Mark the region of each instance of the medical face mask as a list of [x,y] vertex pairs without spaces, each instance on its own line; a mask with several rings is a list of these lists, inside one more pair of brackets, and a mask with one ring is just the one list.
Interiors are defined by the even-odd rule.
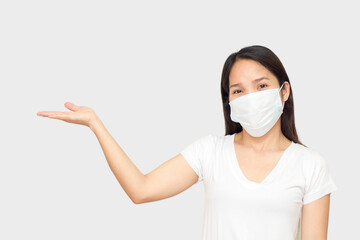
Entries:
[[260,137],[266,134],[276,123],[283,112],[283,106],[279,93],[284,84],[280,88],[265,90],[247,94],[239,97],[229,102],[230,108],[230,116],[232,121],[240,123],[243,128],[253,137]]

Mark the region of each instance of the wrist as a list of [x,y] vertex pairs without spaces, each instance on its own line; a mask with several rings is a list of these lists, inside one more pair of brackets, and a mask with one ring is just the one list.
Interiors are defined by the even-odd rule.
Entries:
[[97,117],[98,118],[95,118],[89,122],[88,126],[94,133],[95,129],[97,129],[100,125],[101,127],[102,123],[101,120]]

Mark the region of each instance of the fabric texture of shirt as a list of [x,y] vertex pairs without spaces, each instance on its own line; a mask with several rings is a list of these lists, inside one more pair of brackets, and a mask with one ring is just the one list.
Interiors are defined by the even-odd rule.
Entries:
[[223,136],[210,134],[197,139],[180,152],[198,176],[198,181],[194,184],[204,183],[204,209],[202,231],[202,240],[300,240],[301,215],[302,205],[315,201],[325,195],[338,190],[331,176],[325,159],[319,152],[292,141],[280,158],[276,165],[261,183],[254,182],[247,179],[239,166],[235,152],[234,138],[235,134]]

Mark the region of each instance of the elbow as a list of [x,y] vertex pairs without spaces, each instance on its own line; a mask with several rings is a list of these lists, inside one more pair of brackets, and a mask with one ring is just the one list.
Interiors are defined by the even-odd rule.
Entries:
[[141,185],[136,188],[137,190],[133,192],[129,195],[131,199],[134,204],[141,204],[147,202],[147,193],[145,183],[144,181]]
[[135,198],[131,198],[132,202],[135,204],[140,204],[141,202],[139,199]]
[[137,205],[137,204],[141,204],[146,202],[139,198],[134,198],[132,199],[131,199],[133,203]]
[[135,197],[131,197],[132,202],[135,204],[141,204],[146,202],[144,198],[140,196],[133,196]]

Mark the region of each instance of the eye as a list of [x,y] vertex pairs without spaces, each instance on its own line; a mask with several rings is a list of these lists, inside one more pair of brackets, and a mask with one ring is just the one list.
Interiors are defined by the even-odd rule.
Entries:
[[[264,88],[268,86],[267,84],[262,84],[260,85],[260,88]],[[265,86],[263,87],[261,87],[261,86]]]
[[236,91],[242,91],[240,90],[237,90],[233,91],[233,95],[234,93],[235,95]]

